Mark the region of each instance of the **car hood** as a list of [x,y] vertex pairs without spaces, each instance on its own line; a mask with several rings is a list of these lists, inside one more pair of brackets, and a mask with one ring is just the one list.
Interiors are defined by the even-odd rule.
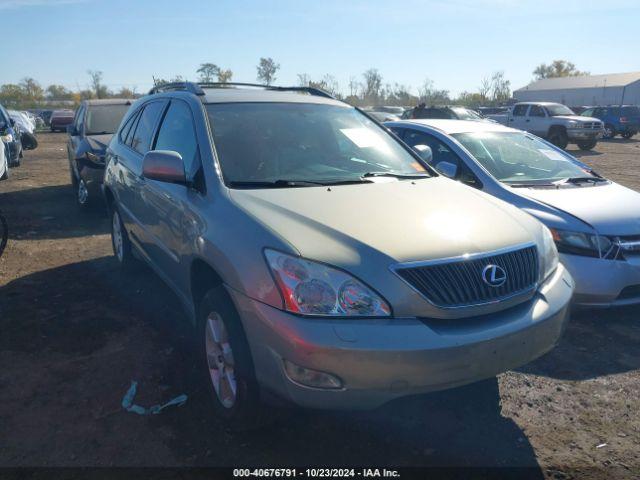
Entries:
[[533,218],[499,200],[453,181],[440,177],[411,181],[384,180],[378,183],[324,187],[248,190],[231,190],[230,196],[235,203],[292,246],[303,256],[348,268],[383,255],[386,261],[404,262],[453,257],[469,253],[491,251],[533,241],[539,226]]
[[553,118],[558,119],[565,120],[569,121],[570,120],[581,122],[601,122],[601,120],[597,118],[581,116],[559,115],[557,116],[553,116]]
[[640,234],[640,194],[634,191],[615,183],[609,183],[604,185],[588,186],[573,186],[562,188],[554,189],[539,188],[517,189],[518,194],[538,201],[578,218],[594,227],[599,233],[607,235],[635,235]]
[[95,151],[105,151],[108,144],[113,136],[113,134],[106,134],[102,135],[95,135],[87,136],[86,140],[91,149]]

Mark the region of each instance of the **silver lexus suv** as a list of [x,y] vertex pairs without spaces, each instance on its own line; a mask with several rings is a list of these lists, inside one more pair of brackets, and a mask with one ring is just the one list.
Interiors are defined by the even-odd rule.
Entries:
[[155,89],[132,105],[107,149],[104,193],[110,209],[114,255],[124,269],[142,258],[177,294],[193,322],[204,379],[210,387],[216,411],[233,423],[252,417],[261,399],[276,397],[301,406],[324,408],[373,408],[395,398],[467,384],[524,364],[547,352],[557,343],[566,322],[574,282],[560,263],[550,231],[534,218],[496,199],[439,175],[394,135],[363,113],[317,89],[182,83]]

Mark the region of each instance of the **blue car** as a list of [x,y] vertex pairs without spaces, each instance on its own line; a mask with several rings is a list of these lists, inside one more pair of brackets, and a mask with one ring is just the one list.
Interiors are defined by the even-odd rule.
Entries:
[[624,138],[628,139],[640,131],[640,108],[637,106],[624,106],[614,106],[592,107],[587,109],[580,114],[583,116],[594,117],[603,121],[604,125],[604,138],[613,138],[617,135],[621,135]]

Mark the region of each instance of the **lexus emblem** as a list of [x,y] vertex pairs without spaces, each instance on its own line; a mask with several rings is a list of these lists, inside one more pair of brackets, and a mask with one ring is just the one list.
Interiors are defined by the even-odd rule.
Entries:
[[492,287],[500,287],[505,283],[507,279],[507,275],[505,271],[502,267],[496,265],[490,264],[483,269],[482,274],[482,278],[484,282],[488,285]]

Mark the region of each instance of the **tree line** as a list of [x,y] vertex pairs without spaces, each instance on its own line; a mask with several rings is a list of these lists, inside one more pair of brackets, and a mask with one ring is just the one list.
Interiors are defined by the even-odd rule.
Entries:
[[[511,98],[511,85],[503,71],[497,71],[483,78],[479,86],[474,91],[464,91],[457,96],[451,95],[449,90],[437,88],[432,80],[426,78],[417,89],[403,84],[386,82],[377,68],[370,68],[358,76],[351,77],[347,85],[342,86],[332,74],[326,74],[318,78],[312,78],[308,73],[298,73],[297,78],[297,86],[318,88],[327,91],[336,97],[353,105],[362,106],[388,105],[411,106],[421,103],[432,104],[455,104],[475,107],[507,104]],[[54,84],[43,87],[34,78],[26,77],[16,84],[0,84],[0,104],[10,108],[35,108],[47,103],[76,104],[85,99],[118,98],[135,98],[141,95],[134,89],[123,87],[117,90],[110,90],[103,82],[103,72],[98,70],[88,70],[89,81],[86,88],[73,91],[62,85]],[[574,64],[565,60],[555,60],[549,64],[541,64],[534,69],[533,74],[535,79],[584,75],[588,73],[576,69]],[[209,83],[228,83],[233,81],[233,71],[212,63],[202,63],[195,72],[199,81]],[[262,84],[271,85],[276,82],[280,64],[270,57],[261,57],[256,68],[256,81]],[[182,76],[177,75],[168,79],[152,76],[154,85],[159,86],[168,83],[186,81]]]

